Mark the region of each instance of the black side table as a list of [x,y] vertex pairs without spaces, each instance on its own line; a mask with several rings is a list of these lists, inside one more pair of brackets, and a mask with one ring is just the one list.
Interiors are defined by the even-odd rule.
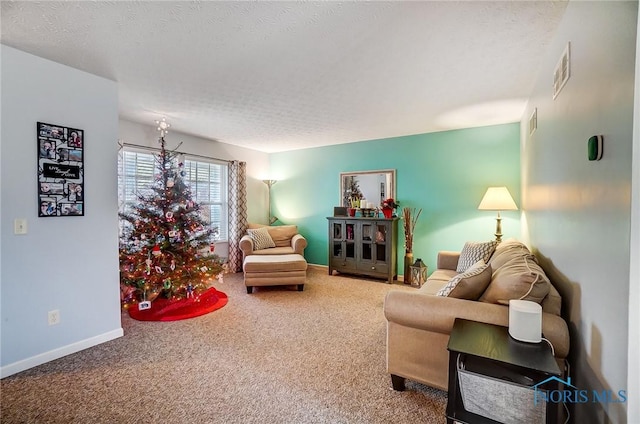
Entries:
[[[449,366],[448,402],[446,412],[448,424],[455,422],[466,423],[496,423],[500,422],[479,414],[465,410],[461,392],[458,364],[464,364],[465,369],[460,371],[465,382],[471,377],[473,383],[481,383],[477,385],[470,384],[463,389],[474,394],[477,405],[479,395],[481,408],[491,408],[492,402],[490,388],[504,383],[505,390],[500,396],[509,400],[509,408],[524,407],[530,405],[525,401],[519,403],[511,400],[511,395],[506,393],[511,386],[522,392],[521,387],[531,388],[551,377],[561,377],[561,372],[552,354],[550,346],[546,342],[536,343],[520,342],[509,336],[507,327],[500,326],[456,318],[447,347],[450,353]],[[557,413],[557,405],[549,401],[546,405],[547,422],[551,423],[556,421]],[[558,388],[558,382],[552,379],[548,382],[537,386],[538,389],[553,390]],[[483,393],[483,377],[488,392]],[[532,410],[522,411],[522,417]],[[492,412],[499,415],[498,409],[494,408]],[[530,401],[531,409],[534,409],[534,402]],[[471,400],[466,400],[471,406]]]

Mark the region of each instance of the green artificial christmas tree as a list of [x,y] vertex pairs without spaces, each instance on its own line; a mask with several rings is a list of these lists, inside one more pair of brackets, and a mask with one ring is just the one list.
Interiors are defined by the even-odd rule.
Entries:
[[360,200],[363,196],[358,183],[357,177],[353,176],[346,176],[345,179],[345,187],[344,200],[343,204],[349,207],[357,207],[356,202]]
[[182,299],[197,298],[223,270],[223,262],[213,251],[212,241],[219,229],[210,227],[201,214],[201,206],[192,200],[190,189],[183,180],[185,173],[182,163],[176,161],[177,153],[166,150],[164,137],[167,124],[161,129],[160,152],[156,159],[155,180],[146,192],[137,194],[138,202],[129,211],[119,214],[122,221],[122,231],[120,241],[121,290],[123,307],[128,308],[133,302],[152,301],[160,295],[170,299]]

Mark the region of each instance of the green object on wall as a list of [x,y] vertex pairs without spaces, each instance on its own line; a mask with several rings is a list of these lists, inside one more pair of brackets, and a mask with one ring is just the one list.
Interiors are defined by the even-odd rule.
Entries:
[[589,161],[597,161],[602,158],[603,150],[603,135],[595,135],[590,137],[588,141],[588,157]]

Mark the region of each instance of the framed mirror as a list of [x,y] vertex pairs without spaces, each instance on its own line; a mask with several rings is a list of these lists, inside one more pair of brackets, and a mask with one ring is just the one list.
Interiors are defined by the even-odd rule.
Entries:
[[375,207],[379,207],[382,201],[389,198],[395,198],[395,185],[396,173],[395,169],[387,169],[383,170],[357,171],[340,173],[340,206],[346,207],[350,207],[349,199],[353,197],[360,198],[372,203]]

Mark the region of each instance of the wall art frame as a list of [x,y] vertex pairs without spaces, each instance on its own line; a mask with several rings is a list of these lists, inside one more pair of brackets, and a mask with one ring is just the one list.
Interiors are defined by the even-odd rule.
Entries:
[[84,185],[84,151],[85,134],[84,130],[59,125],[37,122],[37,139],[38,199],[38,217],[83,216],[85,212]]

